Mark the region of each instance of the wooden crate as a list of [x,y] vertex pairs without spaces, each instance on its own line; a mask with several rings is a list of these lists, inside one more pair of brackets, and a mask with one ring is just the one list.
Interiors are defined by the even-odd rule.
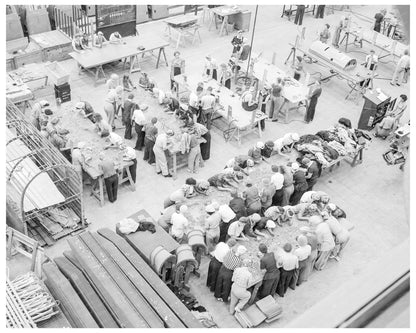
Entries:
[[20,53],[22,54],[16,54],[14,58],[15,68],[18,68],[26,64],[33,63],[40,63],[43,61],[43,57],[42,50],[33,50],[35,51]]
[[70,58],[69,53],[73,51],[72,46],[72,42],[70,38],[66,35],[60,31],[54,30],[30,36],[30,40],[35,42],[41,47],[43,54],[43,61],[60,61],[65,60]]

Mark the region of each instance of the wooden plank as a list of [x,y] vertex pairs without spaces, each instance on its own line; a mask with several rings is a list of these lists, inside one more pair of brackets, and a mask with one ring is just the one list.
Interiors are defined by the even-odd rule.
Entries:
[[127,241],[108,228],[96,230],[99,234],[113,243],[124,255],[135,268],[166,303],[184,324],[187,328],[202,328],[203,326],[191,313],[186,307],[167,286],[139,255],[127,242]]
[[138,315],[133,306],[124,295],[121,290],[98,260],[94,255],[78,236],[68,240],[68,242],[75,256],[95,285],[108,303],[120,322],[122,327],[129,328],[145,328],[149,326],[143,321],[142,317]]
[[42,239],[46,242],[47,246],[51,246],[51,245],[55,244],[55,240],[49,236],[47,232],[42,228],[44,227],[39,226],[35,228],[35,229]]
[[184,328],[185,326],[165,303],[161,297],[157,294],[143,277],[138,273],[134,267],[115,246],[115,245],[105,238],[93,232],[92,236],[109,255],[134,285],[136,288],[149,303],[152,307],[159,315],[165,323],[168,328]]
[[62,273],[70,282],[100,327],[105,328],[119,328],[119,327],[110,314],[97,294],[91,286],[86,278],[81,271],[66,258],[64,257],[56,257],[54,261]]
[[136,309],[137,313],[141,315],[146,326],[153,328],[163,328],[164,326],[162,321],[149,305],[147,302],[137,290],[131,282],[124,274],[122,270],[111,260],[107,254],[99,244],[92,236],[91,232],[85,232],[79,236],[80,238],[93,253],[119,287],[126,297]]

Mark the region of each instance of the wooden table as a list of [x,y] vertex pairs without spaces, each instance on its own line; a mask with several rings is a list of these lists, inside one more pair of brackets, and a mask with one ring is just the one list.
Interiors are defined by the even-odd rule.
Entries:
[[285,109],[285,123],[288,123],[288,119],[289,111],[293,109],[298,109],[302,102],[307,108],[308,102],[308,87],[302,84],[291,76],[276,66],[265,61],[261,59],[253,64],[253,76],[258,80],[264,84],[266,83],[270,86],[274,83],[276,83],[279,77],[283,79],[285,83],[281,93],[285,100],[284,104],[290,104],[291,106]]
[[[146,52],[151,52],[159,48],[156,65],[157,69],[162,53],[167,67],[168,64],[165,53],[164,48],[170,44],[160,38],[153,36],[144,37],[140,36],[131,36],[123,38],[123,44],[118,44],[104,43],[102,48],[93,47],[92,49],[82,51],[81,53],[71,52],[70,56],[76,60],[80,71],[82,67],[87,70],[95,69],[95,80],[97,83],[100,73],[105,80],[107,78],[103,69],[103,65],[116,61],[124,59],[124,66],[127,59],[129,59],[130,65],[130,73],[134,72],[136,63],[138,64],[138,58],[140,54],[143,57]],[[141,46],[145,48],[142,51],[137,48]]]
[[[100,137],[93,129],[94,125],[92,122],[85,118],[77,112],[73,111],[74,103],[67,103],[54,111],[55,115],[59,117],[62,128],[68,129],[70,132],[67,136],[69,140],[68,146],[72,149],[72,146],[77,144],[78,142],[83,141],[87,143],[87,147],[91,149],[89,154],[86,149],[83,154],[89,158],[83,169],[93,181],[91,191],[91,195],[98,199],[102,207],[104,204],[104,180],[103,175],[99,167],[99,154],[108,144],[105,139]],[[135,192],[135,186],[129,168],[133,162],[129,161],[123,161],[123,152],[117,148],[110,148],[105,150],[105,156],[114,159],[119,165],[118,171],[119,181],[119,186],[125,182],[129,182],[131,190]]]
[[41,47],[42,53],[42,61],[62,61],[70,58],[69,53],[73,50],[72,45],[72,41],[70,37],[69,37],[61,31],[57,30],[52,30],[30,36],[30,41],[35,43]]
[[198,35],[200,41],[201,43],[201,38],[199,32],[199,26],[197,23],[198,18],[193,14],[187,14],[182,16],[178,16],[164,20],[163,22],[166,23],[166,28],[168,32],[169,39],[171,39],[172,32],[171,30],[175,31],[178,35],[176,45],[176,49],[179,47],[181,39],[183,39],[186,37],[192,37],[192,43],[193,45]]
[[[216,80],[212,79],[208,81],[204,81],[205,88],[211,87],[213,88],[213,92],[219,99],[217,106],[214,110],[214,113],[227,121],[229,128],[225,131],[226,141],[235,138],[240,145],[241,143],[242,132],[245,131],[245,134],[258,130],[259,137],[261,137],[261,132],[260,121],[267,118],[265,114],[258,110],[252,111],[245,111],[242,107],[242,103],[239,96],[224,86],[221,87]],[[184,75],[177,75],[175,78],[176,90],[180,95],[181,91],[192,89],[189,87],[196,87],[197,82],[205,80],[203,79],[190,79],[186,76],[186,81]]]
[[210,10],[213,14],[211,18],[209,26],[209,30],[210,30],[213,23],[215,24],[216,30],[217,28],[217,19],[218,17],[222,17],[223,19],[219,32],[220,37],[224,31],[228,34],[229,33],[227,24],[229,20],[229,16],[237,14],[241,12],[242,12],[242,10],[236,6],[221,6],[219,7],[211,8]]
[[11,71],[7,73],[10,78],[14,81],[20,81],[27,85],[32,91],[42,88],[46,87],[48,82],[48,76],[46,72],[41,64],[27,64],[15,70]]
[[30,107],[29,100],[34,99],[34,95],[27,85],[23,81],[18,79],[16,80],[12,79],[8,74],[6,77],[6,97],[8,98],[15,104],[22,108],[22,112],[25,113],[27,107]]

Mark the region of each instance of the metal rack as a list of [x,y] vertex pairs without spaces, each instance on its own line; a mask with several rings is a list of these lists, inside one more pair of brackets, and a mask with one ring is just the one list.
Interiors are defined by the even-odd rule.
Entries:
[[[28,235],[28,225],[33,227],[38,226],[40,229],[39,236],[50,234],[51,242],[86,226],[85,221],[83,203],[81,174],[77,172],[69,162],[32,124],[27,121],[22,113],[11,101],[7,99],[6,112],[6,150],[7,154],[6,161],[6,179],[7,193],[17,204],[19,208],[19,214],[24,225],[24,233]],[[70,212],[77,222],[70,225],[63,225],[56,222],[54,230],[60,230],[54,233],[40,222],[48,220],[50,226],[54,226],[51,216],[51,210],[58,212]],[[33,237],[38,233],[34,232]]]

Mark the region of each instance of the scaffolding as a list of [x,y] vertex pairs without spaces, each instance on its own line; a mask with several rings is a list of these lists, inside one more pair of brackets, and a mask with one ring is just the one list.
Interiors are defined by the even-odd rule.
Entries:
[[85,227],[85,221],[83,205],[81,173],[77,172],[72,165],[59,150],[54,147],[31,123],[27,121],[22,113],[11,101],[7,99],[6,112],[6,178],[7,196],[17,204],[18,213],[23,223],[25,234],[44,241],[48,245],[58,239],[75,231]]

